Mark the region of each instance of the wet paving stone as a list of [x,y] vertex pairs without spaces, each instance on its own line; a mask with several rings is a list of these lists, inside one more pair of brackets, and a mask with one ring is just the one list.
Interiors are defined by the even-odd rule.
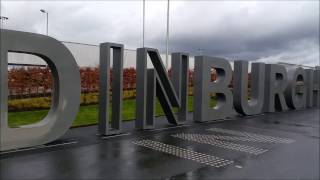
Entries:
[[134,130],[134,122],[124,122],[123,127],[123,133],[119,135],[102,137],[97,135],[97,126],[91,126],[71,129],[58,141],[37,147],[21,149],[0,153],[0,179],[121,179],[257,179],[319,179],[319,109],[308,109],[299,111],[291,111],[279,113],[270,113],[258,116],[240,117],[234,117],[224,121],[201,123],[193,123],[191,113],[187,125],[177,127],[169,126],[165,118],[161,117],[156,120],[157,124],[155,130],[141,131]]

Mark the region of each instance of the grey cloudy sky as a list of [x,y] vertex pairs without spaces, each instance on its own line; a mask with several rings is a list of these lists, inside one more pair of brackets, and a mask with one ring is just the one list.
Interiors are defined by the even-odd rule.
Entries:
[[[314,66],[319,64],[319,1],[194,1],[188,0],[184,1],[170,0],[170,52],[177,51],[187,52],[193,55],[199,54],[199,49],[203,49],[202,53],[206,55],[220,56],[232,59],[256,60],[266,62],[273,62],[282,61]],[[49,13],[49,34],[59,40],[96,44],[107,41],[125,44],[126,48],[134,49],[142,46],[142,1],[8,1],[1,1],[1,15],[11,18],[4,23],[4,28],[39,33],[45,33],[45,15],[40,13],[39,9],[46,9]],[[166,22],[166,1],[158,1],[146,0],[146,46],[158,48],[161,52],[165,52]]]

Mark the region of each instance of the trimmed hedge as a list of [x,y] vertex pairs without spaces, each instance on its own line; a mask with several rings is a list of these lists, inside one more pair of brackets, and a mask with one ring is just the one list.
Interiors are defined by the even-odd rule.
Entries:
[[[51,105],[51,97],[37,97],[33,98],[15,99],[13,99],[8,101],[8,110],[11,111],[17,112],[18,111],[25,111],[38,110],[49,109]],[[89,105],[98,104],[99,93],[87,93],[85,94],[81,94],[80,101],[81,101],[81,105]],[[130,99],[135,98],[136,93],[135,90],[125,90],[123,93],[123,99]]]
[[[15,99],[9,99],[8,104],[8,110],[13,112],[24,111],[40,110],[49,109],[51,105],[51,97],[31,97],[33,98]],[[100,93],[95,92],[93,93],[89,93],[81,94],[81,105],[89,105],[98,104],[99,94]],[[124,90],[123,93],[123,98],[124,100],[128,99],[132,99],[136,97],[136,90],[134,89],[132,90]],[[193,87],[189,87],[189,96],[193,96]],[[112,91],[110,94],[111,95]]]

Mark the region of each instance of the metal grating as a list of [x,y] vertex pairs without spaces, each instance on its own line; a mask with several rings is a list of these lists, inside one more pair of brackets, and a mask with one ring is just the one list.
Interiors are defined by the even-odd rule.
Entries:
[[286,138],[282,138],[278,137],[269,136],[258,134],[246,132],[237,131],[233,130],[218,128],[209,128],[211,129],[207,129],[210,131],[232,135],[239,136],[237,137],[223,136],[217,137],[224,140],[233,140],[250,141],[255,142],[272,143],[282,143],[289,144],[294,142],[294,140]]
[[182,158],[195,161],[196,162],[218,168],[221,167],[228,165],[233,163],[233,161],[224,159],[214,156],[197,152],[179,147],[171,145],[156,141],[148,140],[141,140],[132,142],[134,144],[148,148],[158,151],[176,156]]
[[232,150],[249,153],[251,154],[258,155],[266,152],[269,150],[251,146],[243,145],[229,142],[225,141],[221,141],[216,139],[215,136],[204,134],[196,134],[178,133],[180,134],[171,135],[174,137],[199,143],[212,145],[218,147]]
[[216,139],[221,140],[232,141],[236,141],[251,142],[261,142],[261,140],[259,140],[252,138],[244,137],[236,136],[232,136],[216,135],[209,135]]

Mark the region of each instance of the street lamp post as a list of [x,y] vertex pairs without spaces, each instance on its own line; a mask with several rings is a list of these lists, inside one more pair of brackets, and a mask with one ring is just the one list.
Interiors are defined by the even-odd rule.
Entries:
[[143,47],[145,47],[145,0],[143,0],[143,38],[142,36],[143,40],[143,44],[142,42]]
[[168,71],[168,55],[169,47],[168,49],[169,43],[169,18],[170,4],[170,0],[168,0],[167,3],[167,25],[166,40],[166,68]]
[[4,16],[0,16],[0,22],[1,20],[0,28],[1,30],[3,26],[3,22],[7,20],[9,20],[9,18]]
[[48,15],[49,17],[48,13],[49,14],[46,10],[42,9],[39,11],[46,14],[46,33],[48,37],[48,26],[49,22]]

